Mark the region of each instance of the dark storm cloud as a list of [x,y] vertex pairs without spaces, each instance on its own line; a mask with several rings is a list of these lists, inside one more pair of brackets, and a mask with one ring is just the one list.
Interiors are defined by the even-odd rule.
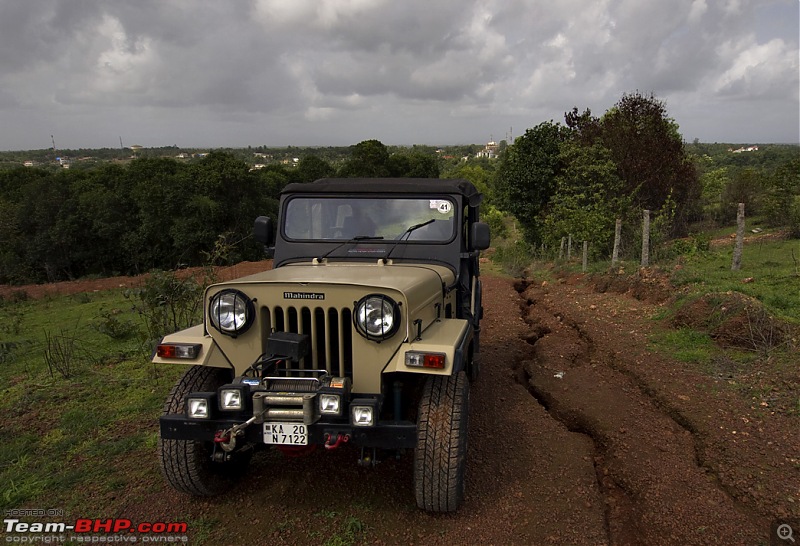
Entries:
[[[797,0],[616,0],[540,2],[505,0],[423,2],[419,0],[256,0],[232,2],[175,0],[141,0],[137,2],[30,0],[0,3],[0,114],[7,129],[0,138],[0,148],[25,148],[41,141],[41,131],[64,131],[81,146],[93,146],[99,134],[129,132],[170,144],[180,138],[187,145],[289,144],[351,143],[362,135],[392,143],[421,142],[436,135],[440,143],[481,141],[513,124],[522,129],[548,119],[557,119],[574,105],[601,113],[628,91],[651,91],[667,101],[672,114],[689,116],[676,121],[692,136],[721,134],[715,140],[746,140],[762,119],[770,119],[772,140],[795,140],[797,122],[790,119],[772,121],[766,108],[793,113],[798,107]],[[748,115],[732,123],[731,109]],[[706,112],[702,127],[691,112]],[[794,33],[787,30],[786,20],[794,21]]]

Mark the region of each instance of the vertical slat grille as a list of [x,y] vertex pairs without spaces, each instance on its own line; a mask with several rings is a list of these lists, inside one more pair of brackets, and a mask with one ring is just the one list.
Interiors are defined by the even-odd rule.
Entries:
[[352,313],[350,309],[315,307],[276,306],[267,308],[266,335],[271,331],[304,334],[309,336],[311,354],[294,365],[299,369],[325,369],[332,375],[352,378],[353,371],[352,340]]

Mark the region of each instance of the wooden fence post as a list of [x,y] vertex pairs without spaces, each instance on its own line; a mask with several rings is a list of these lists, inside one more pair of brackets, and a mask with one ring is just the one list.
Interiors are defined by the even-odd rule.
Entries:
[[622,220],[619,217],[617,220],[616,218],[615,231],[612,258],[611,265],[614,266],[618,260],[621,235]]
[[588,241],[584,240],[583,243],[582,266],[582,272],[586,274],[588,262]]
[[561,239],[559,255],[559,260],[563,259],[565,247],[566,238],[562,237]]
[[745,203],[738,203],[737,220],[737,225],[736,236],[731,269],[733,271],[737,271],[741,268],[741,264],[743,248],[743,243],[745,224]]
[[649,253],[650,231],[650,211],[646,209],[643,212],[642,248],[641,267],[649,267]]
[[572,236],[570,233],[568,236],[567,255],[567,261],[571,261],[571,257]]

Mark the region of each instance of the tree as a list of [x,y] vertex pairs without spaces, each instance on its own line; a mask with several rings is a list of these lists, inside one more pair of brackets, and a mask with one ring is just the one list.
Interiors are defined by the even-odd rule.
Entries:
[[517,138],[502,157],[495,184],[498,206],[516,217],[524,231],[527,241],[534,243],[541,240],[539,215],[556,191],[556,177],[560,172],[560,144],[568,138],[569,130],[557,123],[551,121],[542,123],[531,129],[526,130],[524,135]]
[[580,114],[577,107],[573,107],[571,111],[565,113],[565,123],[568,128],[572,130],[571,138],[580,144],[590,146],[594,144],[600,140],[602,135],[602,128],[598,119],[591,114],[591,110],[587,108]]
[[131,196],[130,186],[125,183],[125,170],[121,165],[109,164],[86,172],[83,176],[77,177],[72,181],[72,193],[75,197],[77,205],[72,221],[77,232],[77,243],[73,249],[74,267],[79,275],[91,273],[109,275],[122,272],[130,272],[131,261],[126,246],[127,239],[137,224],[136,208]]
[[760,203],[765,181],[759,172],[753,168],[746,168],[737,171],[733,177],[726,185],[721,196],[721,221],[727,223],[736,220],[739,203],[745,203],[748,216],[758,215],[760,211]]
[[293,176],[293,181],[304,183],[309,183],[319,179],[333,176],[336,170],[325,160],[315,155],[309,155],[300,159],[299,163],[296,170],[296,176]]
[[265,209],[267,196],[259,189],[256,176],[245,162],[228,153],[212,152],[201,162],[190,166],[190,189],[187,193],[187,214],[177,218],[172,230],[175,246],[190,263],[203,262],[203,253],[212,250],[218,238],[224,235],[229,243],[235,243],[235,248],[230,248],[228,259],[234,261],[258,259],[261,255],[261,249],[251,239],[254,219]]
[[422,178],[439,178],[439,167],[436,158],[428,154],[420,152],[398,152],[390,156],[387,163],[390,176],[397,177]]
[[623,183],[617,175],[616,166],[611,159],[610,152],[598,144],[583,146],[575,142],[569,141],[561,145],[560,162],[564,167],[556,177],[556,191],[548,205],[544,223],[547,227],[547,237],[550,244],[557,244],[561,237],[571,234],[576,241],[591,241],[595,250],[606,254],[612,243],[616,218],[628,207],[628,199],[622,192]]
[[793,237],[800,237],[800,159],[795,159],[786,162],[777,169],[775,173],[769,180],[764,206],[769,226],[784,226],[788,227]]
[[386,147],[379,140],[369,140],[363,141],[351,147],[352,152],[350,159],[346,160],[339,171],[339,176],[344,177],[386,177],[390,176],[389,161],[389,153]]
[[184,206],[188,195],[189,187],[186,174],[188,166],[170,159],[152,158],[144,158],[132,161],[125,170],[124,182],[129,188],[136,212],[136,221],[123,243],[129,254],[129,268],[135,272],[144,272],[154,268],[174,268],[180,260],[180,252],[177,256],[171,232],[175,219],[188,213]]
[[[600,119],[600,140],[610,151],[624,185],[634,204],[642,209],[659,210],[671,198],[676,208],[674,220],[670,230],[673,236],[683,235],[687,228],[692,206],[700,194],[698,175],[684,148],[677,124],[667,116],[665,104],[651,95],[647,96],[637,92],[632,94],[624,94],[618,103]],[[591,127],[590,121],[583,118],[581,122],[587,127]]]
[[700,201],[704,217],[718,223],[722,223],[723,213],[723,193],[729,183],[728,170],[725,166],[704,172],[700,177],[701,191]]
[[482,165],[463,162],[446,174],[445,178],[461,178],[469,181],[484,195],[484,203],[492,203],[494,198],[494,190],[490,187],[491,179],[490,174]]

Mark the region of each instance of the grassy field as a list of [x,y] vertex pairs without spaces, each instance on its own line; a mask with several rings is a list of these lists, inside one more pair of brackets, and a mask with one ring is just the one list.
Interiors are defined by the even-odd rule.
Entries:
[[737,291],[758,299],[775,315],[787,320],[800,324],[800,241],[788,239],[751,238],[744,246],[741,268],[737,271],[731,271],[733,243],[714,246],[708,251],[695,254],[680,260],[680,269],[675,269],[671,275],[672,281],[678,287],[687,286],[692,293]]
[[[45,498],[47,507],[56,506],[89,514],[98,509],[97,499],[86,494],[86,484],[99,489],[95,493],[101,498],[128,484],[114,477],[116,457],[151,456],[156,441],[154,424],[168,391],[182,370],[178,368],[156,368],[149,361],[149,352],[140,339],[139,319],[121,290],[32,300],[21,298],[2,302],[0,309],[5,317],[0,346],[0,382],[3,386],[0,409],[5,417],[0,425],[4,440],[0,448],[0,509],[10,509],[40,503]],[[76,494],[78,484],[82,485],[80,494]]]

